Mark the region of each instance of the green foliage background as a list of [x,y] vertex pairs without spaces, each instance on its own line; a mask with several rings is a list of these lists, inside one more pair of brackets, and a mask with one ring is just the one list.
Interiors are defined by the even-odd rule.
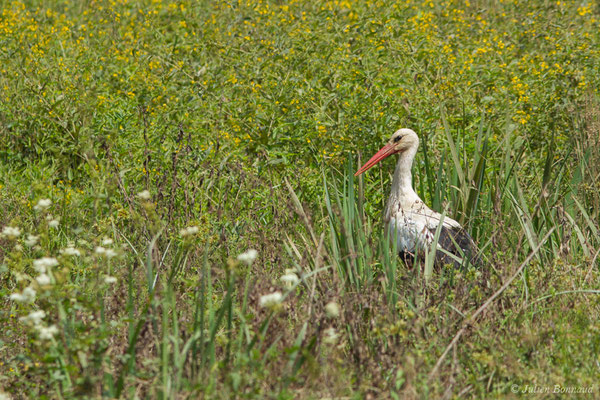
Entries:
[[[324,396],[424,397],[463,396],[475,398],[510,395],[511,385],[587,386],[598,384],[598,300],[599,136],[600,5],[595,1],[170,1],[166,0],[0,1],[0,224],[40,235],[40,249],[21,249],[6,238],[0,240],[0,321],[6,328],[0,337],[0,387],[14,396],[61,398],[84,396],[171,398],[177,397],[320,398]],[[418,193],[439,212],[444,210],[468,226],[489,261],[485,271],[438,271],[426,282],[418,268],[411,270],[392,258],[380,235],[380,218],[390,184],[391,161],[351,184],[352,165],[372,155],[400,127],[411,127],[420,135],[422,144],[413,172]],[[71,242],[86,254],[76,261],[62,260],[53,285],[34,307],[17,305],[7,297],[33,280],[32,259],[54,255]],[[516,267],[540,244],[533,262],[446,359],[441,373],[430,379],[427,375],[462,322],[515,271]],[[61,329],[54,343],[41,342],[18,318],[37,306]],[[52,230],[32,208],[42,197],[53,200],[52,215],[60,217],[60,229]],[[288,293],[282,309],[270,312],[257,306],[260,296],[278,289]],[[106,235],[120,247],[118,261],[101,260],[92,253]],[[303,280],[287,292],[278,278],[292,268]],[[235,262],[235,256],[252,247],[260,254],[251,267]],[[343,307],[337,321],[325,316],[323,306],[332,299]],[[335,347],[322,341],[327,326],[341,334]],[[193,239],[180,237],[179,229],[194,225],[200,229]],[[120,279],[110,288],[100,282],[107,273]],[[135,197],[142,189],[151,191],[150,202]],[[539,240],[554,228],[547,242]]]

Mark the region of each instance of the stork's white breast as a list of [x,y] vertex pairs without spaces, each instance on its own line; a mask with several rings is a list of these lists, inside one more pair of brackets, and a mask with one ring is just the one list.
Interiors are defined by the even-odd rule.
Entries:
[[[442,215],[425,206],[422,202],[418,202],[407,208],[398,207],[394,209],[392,208],[387,221],[389,235],[391,240],[396,239],[397,250],[413,253],[417,250],[423,250],[428,249],[433,242],[436,230],[442,219]],[[449,217],[443,217],[443,226],[450,229],[455,228],[460,228],[460,224]]]
[[412,253],[419,249],[423,250],[429,246],[433,240],[433,236],[423,220],[416,220],[410,217],[408,213],[403,214],[398,213],[390,218],[388,226],[391,241],[392,240],[396,239],[397,250]]

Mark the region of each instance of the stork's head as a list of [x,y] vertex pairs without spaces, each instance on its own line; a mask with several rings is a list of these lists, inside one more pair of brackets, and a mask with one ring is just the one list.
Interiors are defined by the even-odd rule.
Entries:
[[419,139],[417,135],[412,129],[402,128],[395,132],[391,137],[387,144],[383,147],[368,161],[355,173],[355,177],[359,175],[371,168],[378,163],[389,156],[394,154],[403,153],[414,149],[415,153],[419,145]]

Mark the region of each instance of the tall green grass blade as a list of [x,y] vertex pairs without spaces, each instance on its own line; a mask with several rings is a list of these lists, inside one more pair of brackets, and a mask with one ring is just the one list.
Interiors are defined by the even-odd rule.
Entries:
[[158,273],[155,276],[153,268],[153,252],[156,244],[165,227],[163,226],[152,238],[146,252],[146,269],[148,292],[151,293],[154,291],[156,280]]
[[454,170],[458,176],[461,188],[465,186],[465,176],[462,165],[461,165],[458,151],[451,133],[451,130],[444,112],[442,108],[441,116],[444,128],[444,131],[447,139],[451,154],[452,159],[455,167]]
[[[516,178],[513,178],[512,183],[519,199],[515,198],[512,192],[507,192],[512,202],[513,208],[518,219],[524,231],[529,244],[532,249],[537,247],[538,239],[534,228],[531,219],[528,209],[528,206],[522,192],[519,184]],[[540,253],[539,251],[536,256],[542,261]]]
[[587,258],[591,257],[591,253],[588,244],[588,242],[583,232],[572,216],[567,212],[565,212],[565,215],[571,224],[576,233],[577,239],[578,239],[585,257],[587,257]]
[[595,238],[598,239],[600,238],[598,228],[581,203],[577,198],[573,197],[573,200],[576,205],[584,218],[585,221],[589,229],[592,233]]
[[436,257],[435,255],[438,250],[438,245],[439,239],[443,226],[443,222],[446,216],[446,211],[444,210],[441,214],[439,223],[436,229],[434,237],[429,249],[425,253],[425,265],[424,276],[426,281],[430,280],[433,273],[433,269]]
[[443,202],[445,198],[445,192],[442,188],[444,187],[444,172],[446,152],[445,149],[441,158],[439,168],[438,166],[437,176],[435,184],[435,188],[432,194],[432,208],[435,210],[440,210],[442,206]]
[[[480,130],[478,135],[476,151],[475,151],[473,163],[474,167],[469,177],[470,184],[465,211],[465,216],[472,218],[477,215],[480,196],[483,186],[485,176],[488,146],[488,139],[490,131],[486,129],[485,137],[482,138],[484,129],[483,124],[483,118],[480,126]],[[470,219],[466,221],[470,224],[471,220]]]

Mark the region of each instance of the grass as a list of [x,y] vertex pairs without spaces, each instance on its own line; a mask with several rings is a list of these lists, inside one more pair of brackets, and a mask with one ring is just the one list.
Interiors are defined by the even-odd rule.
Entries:
[[[151,0],[68,2],[0,1],[0,227],[5,233],[0,240],[0,397],[16,398],[490,398],[521,397],[530,388],[597,391],[599,336],[600,192],[599,5],[595,2],[430,1],[210,2]],[[421,137],[421,146],[413,169],[415,189],[429,205],[464,224],[483,251],[484,267],[434,270],[429,259],[408,269],[384,237],[381,219],[391,180],[391,161],[355,179],[352,173],[399,127],[412,127]],[[56,257],[44,272],[34,260]],[[48,208],[36,207],[43,198],[52,200]],[[15,238],[5,227],[18,227],[21,233]],[[275,293],[275,299],[266,305],[263,296]]]

